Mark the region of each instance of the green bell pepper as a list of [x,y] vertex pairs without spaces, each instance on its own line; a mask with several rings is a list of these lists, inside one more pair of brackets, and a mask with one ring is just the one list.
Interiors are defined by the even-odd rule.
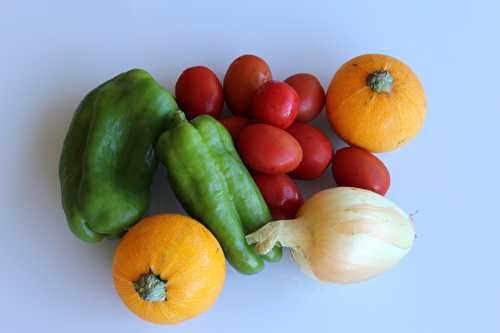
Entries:
[[154,147],[158,137],[166,128],[170,118],[178,108],[174,98],[144,70],[134,69],[117,76],[94,89],[81,102],[74,115],[64,142],[59,167],[59,174],[62,196],[62,203],[71,231],[83,241],[96,242],[104,237],[111,238],[117,237],[140,219],[149,205],[150,189],[153,175],[157,165]]

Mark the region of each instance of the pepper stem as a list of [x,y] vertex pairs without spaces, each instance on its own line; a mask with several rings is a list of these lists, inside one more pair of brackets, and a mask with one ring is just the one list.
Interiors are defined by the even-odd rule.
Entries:
[[134,282],[134,287],[137,292],[141,298],[147,301],[155,302],[166,301],[166,281],[162,279],[157,275],[151,272],[147,274],[142,274],[138,280]]
[[186,117],[183,111],[179,110],[176,110],[171,116],[166,127],[167,130],[169,130],[177,127],[180,126],[187,121]]
[[384,92],[386,93],[390,93],[394,83],[394,79],[392,75],[386,70],[380,70],[372,73],[368,75],[367,79],[367,83],[370,88],[374,91],[378,93]]

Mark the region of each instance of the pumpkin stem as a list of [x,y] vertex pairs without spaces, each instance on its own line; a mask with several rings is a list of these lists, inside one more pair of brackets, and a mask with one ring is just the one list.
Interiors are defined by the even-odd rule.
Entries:
[[372,73],[368,75],[367,79],[367,83],[370,88],[374,91],[378,93],[384,92],[386,93],[390,93],[394,82],[393,76],[386,70],[380,70]]
[[138,280],[134,282],[134,287],[135,289],[142,299],[153,302],[166,301],[166,281],[162,279],[157,275],[151,272],[147,274],[142,274]]

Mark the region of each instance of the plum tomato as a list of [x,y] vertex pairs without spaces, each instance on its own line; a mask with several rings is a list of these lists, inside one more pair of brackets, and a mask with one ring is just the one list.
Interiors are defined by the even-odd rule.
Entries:
[[338,150],[332,160],[332,173],[337,185],[354,187],[367,189],[385,196],[390,184],[390,175],[384,163],[374,155],[364,149],[353,147],[347,147]]
[[251,121],[247,118],[243,116],[228,116],[230,117],[226,117],[219,120],[229,132],[231,135],[233,139],[235,142],[240,133],[243,128],[247,126],[250,122]]
[[218,118],[223,108],[224,102],[222,86],[218,78],[209,68],[202,66],[195,66],[187,69],[182,72],[177,81],[175,87],[175,95],[180,108],[186,115],[187,119],[192,119],[198,115],[205,114]]
[[254,55],[242,55],[232,62],[224,77],[223,85],[224,97],[230,111],[236,115],[245,115],[249,116],[251,111],[251,101],[257,89],[266,82],[272,79],[272,74],[270,68],[264,60]]
[[237,148],[246,166],[252,169],[263,173],[272,174],[278,174],[287,173],[295,169],[300,163],[302,159],[302,150],[298,141],[290,134],[282,129],[265,124],[252,124],[245,127],[240,133],[237,139]]
[[291,178],[285,174],[271,175],[259,173],[254,173],[253,175],[254,179],[270,209],[272,215],[274,219],[290,219],[295,218],[297,212],[303,203],[303,196],[301,190]]
[[313,75],[305,73],[299,73],[291,76],[284,81],[294,88],[300,99],[300,103],[296,121],[301,122],[307,122],[318,116],[325,104],[325,93],[319,80]]
[[284,129],[290,126],[294,121],[298,113],[300,101],[298,95],[292,87],[285,82],[277,81],[268,81],[257,90],[252,101],[252,114],[256,119],[257,121],[278,127]]
[[328,137],[319,129],[311,125],[303,123],[295,123],[286,130],[300,143],[303,153],[303,159],[297,168],[290,173],[291,177],[296,179],[307,180],[315,179],[321,176],[330,163],[333,152],[333,147]]

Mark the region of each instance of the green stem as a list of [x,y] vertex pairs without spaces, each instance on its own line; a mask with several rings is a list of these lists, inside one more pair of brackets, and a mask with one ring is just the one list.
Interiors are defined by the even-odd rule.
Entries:
[[379,70],[368,75],[367,79],[367,83],[370,88],[374,91],[378,93],[384,92],[386,93],[390,93],[394,83],[394,79],[392,75],[386,70]]
[[175,124],[179,124],[186,121],[186,117],[184,113],[184,112],[180,111],[182,110],[178,110],[174,113],[173,118],[173,120],[172,120]]
[[153,302],[165,301],[167,297],[166,296],[166,281],[162,279],[157,275],[151,272],[147,274],[142,274],[138,280],[134,282],[135,289],[142,299]]

